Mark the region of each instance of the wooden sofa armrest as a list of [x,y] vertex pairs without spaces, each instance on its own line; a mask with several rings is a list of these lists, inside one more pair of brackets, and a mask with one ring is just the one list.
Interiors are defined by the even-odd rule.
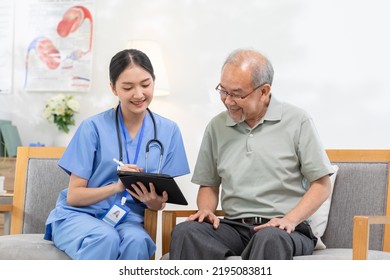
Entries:
[[148,233],[154,242],[156,243],[157,225],[157,223],[158,211],[153,210],[146,208],[144,214],[144,228]]
[[[196,210],[164,210],[162,213],[162,255],[163,255],[169,252],[170,245],[171,239],[171,234],[177,222],[177,218],[181,218],[188,217],[194,214],[198,211]],[[216,213],[217,216],[223,216],[224,212],[220,210],[217,210]]]
[[[369,238],[369,229],[370,225],[375,224],[390,224],[390,216],[354,216],[353,237],[353,260],[365,260],[368,258]],[[390,236],[384,236],[384,239],[389,238]]]
[[[156,245],[157,228],[158,218],[158,211],[153,210],[146,208],[144,212],[144,228],[148,233]],[[155,255],[154,255],[149,259],[153,260],[155,259]]]

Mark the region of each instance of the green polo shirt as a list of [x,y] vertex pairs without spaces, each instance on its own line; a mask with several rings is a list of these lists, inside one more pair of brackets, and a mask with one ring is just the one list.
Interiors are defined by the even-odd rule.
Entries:
[[305,111],[292,105],[280,102],[273,95],[264,118],[255,127],[251,128],[245,123],[238,124],[234,123],[226,111],[221,113],[212,119],[206,128],[198,156],[192,179],[193,183],[200,185],[221,187],[221,204],[227,218],[233,219],[246,217],[257,216],[268,218],[283,216],[298,204],[301,198],[307,190],[306,180],[311,182],[333,172],[331,164],[321,143],[312,119]]

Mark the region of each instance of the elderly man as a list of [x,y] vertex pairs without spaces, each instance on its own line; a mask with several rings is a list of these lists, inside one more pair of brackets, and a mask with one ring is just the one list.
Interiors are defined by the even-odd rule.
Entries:
[[[192,179],[193,183],[200,185],[197,200],[199,210],[186,221],[177,225],[173,231],[170,252],[170,259],[223,259],[233,256],[240,256],[244,259],[291,259],[295,256],[312,254],[317,241],[306,219],[316,211],[329,195],[331,186],[329,177],[333,172],[330,162],[322,146],[311,118],[306,112],[292,105],[278,101],[271,93],[273,74],[273,67],[267,58],[255,50],[241,49],[230,54],[222,67],[221,79],[216,89],[227,110],[214,117],[206,128]],[[215,214],[218,205],[220,192],[222,209],[226,216],[220,220]]]

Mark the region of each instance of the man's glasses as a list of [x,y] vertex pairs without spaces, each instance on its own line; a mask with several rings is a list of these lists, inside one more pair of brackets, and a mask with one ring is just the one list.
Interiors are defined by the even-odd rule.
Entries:
[[256,87],[250,92],[244,95],[239,94],[241,95],[233,94],[228,92],[224,89],[222,88],[221,84],[218,84],[215,89],[220,95],[221,97],[225,98],[228,96],[229,96],[234,100],[242,100],[246,98],[254,92],[259,88],[265,84],[262,84]]

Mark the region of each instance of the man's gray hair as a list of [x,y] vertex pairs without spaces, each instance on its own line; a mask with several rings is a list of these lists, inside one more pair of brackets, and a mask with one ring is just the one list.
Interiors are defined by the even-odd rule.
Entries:
[[229,64],[238,65],[242,65],[243,63],[247,63],[251,69],[251,79],[254,87],[255,87],[268,83],[266,84],[272,85],[274,73],[274,70],[272,65],[268,58],[263,55],[259,52],[255,50],[251,49],[238,49],[230,53],[222,67],[222,69]]

